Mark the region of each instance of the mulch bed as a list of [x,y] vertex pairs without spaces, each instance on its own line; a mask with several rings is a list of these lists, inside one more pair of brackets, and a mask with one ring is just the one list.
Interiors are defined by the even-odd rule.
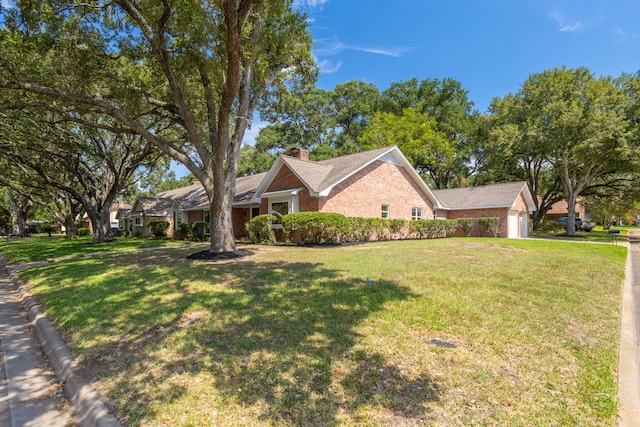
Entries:
[[225,252],[217,253],[208,251],[208,250],[197,252],[187,256],[187,260],[188,259],[207,261],[211,261],[228,260],[241,258],[249,256],[254,254],[253,252],[245,249],[241,249],[234,252]]

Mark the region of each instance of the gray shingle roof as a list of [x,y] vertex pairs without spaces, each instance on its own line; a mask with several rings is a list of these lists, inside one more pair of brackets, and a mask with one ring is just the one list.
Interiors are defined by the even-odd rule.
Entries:
[[393,147],[386,147],[320,161],[312,161],[304,160],[284,155],[280,156],[283,161],[302,181],[306,185],[315,192],[319,192],[335,184],[356,171],[374,159],[386,152]]
[[445,207],[452,209],[476,209],[486,207],[509,207],[513,205],[526,185],[524,181],[519,182],[489,185],[483,186],[451,189],[431,190]]

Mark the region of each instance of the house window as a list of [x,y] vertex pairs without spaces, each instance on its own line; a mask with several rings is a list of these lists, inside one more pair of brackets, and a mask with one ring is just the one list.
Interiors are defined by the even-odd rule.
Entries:
[[142,218],[138,217],[137,216],[134,220],[134,225],[137,226],[141,226],[142,224]]
[[416,207],[412,208],[412,220],[422,220],[422,209],[420,208],[414,208]]
[[275,216],[276,216],[277,220],[272,223],[276,224],[281,224],[281,220],[283,216],[289,213],[289,201],[280,201],[271,203],[270,213]]
[[381,210],[381,217],[384,219],[388,219],[389,217],[389,205],[382,205]]

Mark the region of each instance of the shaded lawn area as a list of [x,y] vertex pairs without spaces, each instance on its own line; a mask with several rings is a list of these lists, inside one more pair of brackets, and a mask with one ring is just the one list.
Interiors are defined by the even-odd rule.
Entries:
[[600,230],[595,229],[590,232],[580,231],[576,232],[576,236],[567,236],[564,232],[561,234],[543,233],[535,232],[532,237],[552,240],[576,242],[617,244],[627,241],[627,233],[628,229],[623,229],[616,227],[612,227],[612,229],[620,229],[620,234],[613,236],[600,227]]
[[90,236],[67,239],[62,235],[53,235],[49,237],[45,234],[38,234],[25,238],[12,238],[0,240],[0,251],[10,264],[29,262],[61,257],[79,255],[107,251],[140,249],[167,246],[175,246],[185,244],[185,241],[166,239],[134,238],[118,237],[112,242],[92,244]]
[[316,426],[321,425],[613,425],[616,411],[616,367],[620,295],[626,252],[624,247],[557,242],[496,239],[443,239],[416,241],[384,242],[329,248],[247,246],[252,256],[224,262],[210,263],[184,259],[191,251],[183,248],[72,260],[21,271],[21,276],[59,324],[84,376],[91,379],[126,425]]

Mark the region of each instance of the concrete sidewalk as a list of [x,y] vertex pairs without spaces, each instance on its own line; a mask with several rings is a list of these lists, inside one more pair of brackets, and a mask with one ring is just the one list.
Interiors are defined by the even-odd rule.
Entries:
[[11,286],[10,281],[3,267],[0,272],[0,427],[28,426],[41,427],[63,427],[75,425],[76,422],[72,415],[72,409],[63,396],[63,389],[42,352],[39,343],[22,307]]
[[[7,266],[4,257],[0,253],[0,344],[2,351],[0,362],[0,427],[50,427],[74,426],[93,427],[122,427],[108,410],[93,387],[75,374],[75,362],[69,350],[52,323],[42,312],[39,305],[11,268]],[[67,400],[63,400],[61,391]]]

